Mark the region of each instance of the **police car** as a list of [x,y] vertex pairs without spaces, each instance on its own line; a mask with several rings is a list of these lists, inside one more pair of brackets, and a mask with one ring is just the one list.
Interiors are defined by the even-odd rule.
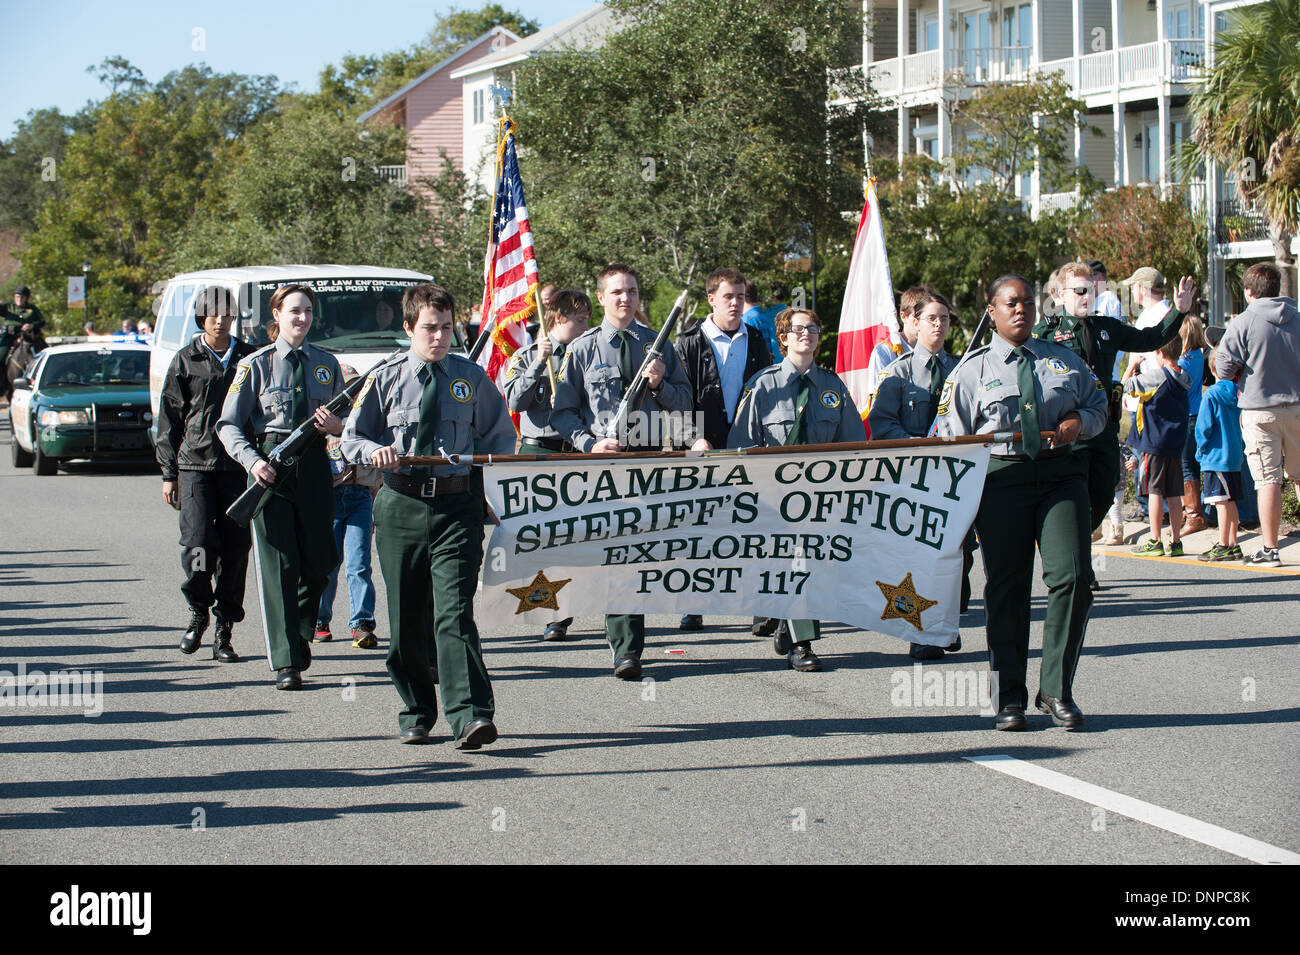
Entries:
[[[269,301],[276,288],[286,284],[301,284],[312,288],[316,298],[313,324],[306,340],[336,355],[345,377],[368,372],[372,366],[396,348],[409,346],[409,337],[404,333],[400,302],[406,287],[433,280],[429,275],[411,270],[349,265],[286,265],[218,269],[183,273],[172,278],[156,301],[153,354],[149,374],[149,392],[152,415],[158,414],[164,380],[175,353],[190,342],[200,331],[194,313],[194,299],[203,288],[224,287],[237,298],[240,314],[234,334],[258,347],[268,344],[267,328],[273,321]],[[453,347],[463,354],[463,343],[458,338]],[[149,434],[156,437],[156,425]]]
[[53,476],[61,462],[71,459],[112,460],[151,460],[154,455],[146,434],[153,423],[148,390],[151,349],[143,343],[103,341],[49,347],[36,356],[24,377],[16,380],[9,410],[14,467],[34,467],[36,475]]

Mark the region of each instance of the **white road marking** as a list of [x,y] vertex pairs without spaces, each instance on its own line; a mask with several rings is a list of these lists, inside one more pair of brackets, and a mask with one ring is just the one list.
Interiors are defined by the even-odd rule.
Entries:
[[1254,862],[1265,864],[1300,864],[1300,854],[1242,835],[1212,824],[1142,801],[1006,755],[968,756],[963,758],[991,769],[1057,792]]

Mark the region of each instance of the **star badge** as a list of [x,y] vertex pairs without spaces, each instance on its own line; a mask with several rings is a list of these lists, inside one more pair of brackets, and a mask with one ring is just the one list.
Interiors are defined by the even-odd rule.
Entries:
[[920,596],[915,589],[910,571],[898,586],[892,586],[881,581],[875,581],[886,600],[885,609],[881,616],[881,620],[900,618],[906,620],[918,630],[922,630],[921,613],[939,602]]
[[529,585],[516,588],[506,588],[508,592],[519,599],[519,607],[515,610],[516,615],[540,608],[559,610],[556,595],[559,590],[569,583],[571,579],[551,581],[547,579],[544,572],[539,572]]

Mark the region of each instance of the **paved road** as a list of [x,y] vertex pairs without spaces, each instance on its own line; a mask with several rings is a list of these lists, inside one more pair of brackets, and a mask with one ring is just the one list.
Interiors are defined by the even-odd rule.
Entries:
[[[410,748],[395,743],[397,701],[378,651],[357,651],[345,642],[318,648],[305,693],[276,693],[264,659],[256,599],[234,640],[247,662],[225,666],[176,650],[183,622],[175,514],[160,502],[156,473],[84,467],[48,479],[13,470],[5,447],[0,480],[7,545],[0,566],[0,669],[101,671],[103,713],[90,719],[77,708],[0,707],[0,860],[29,862],[601,862],[1243,863],[1255,856],[1300,854],[1300,687],[1297,683],[1300,576],[1108,556],[1076,687],[1088,730],[1068,734],[1036,715],[1025,735],[998,734],[973,705],[903,705],[914,676],[902,642],[836,627],[819,648],[829,668],[824,674],[793,674],[741,619],[707,617],[704,633],[679,634],[673,618],[651,617],[646,685],[617,682],[596,619],[579,619],[573,642],[551,646],[526,629],[484,635],[503,739],[477,754],[459,753],[449,744]],[[962,629],[965,649],[931,669],[954,677],[986,667],[979,600]],[[1041,622],[1044,597],[1035,591],[1034,621]]]

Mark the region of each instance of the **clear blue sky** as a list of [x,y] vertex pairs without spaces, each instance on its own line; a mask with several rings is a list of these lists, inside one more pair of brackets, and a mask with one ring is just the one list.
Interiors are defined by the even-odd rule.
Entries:
[[[0,33],[4,65],[0,70],[0,139],[12,136],[14,122],[33,109],[56,106],[68,114],[105,95],[105,89],[85,69],[111,55],[123,55],[153,81],[188,64],[206,62],[214,71],[274,75],[302,90],[316,90],[319,70],[349,53],[372,54],[406,47],[426,36],[439,12],[455,7],[478,10],[483,0],[420,2],[409,0],[231,0],[99,0],[0,0]],[[596,0],[500,0],[502,7],[516,10],[548,27],[595,5]],[[194,50],[198,35],[207,49]]]

